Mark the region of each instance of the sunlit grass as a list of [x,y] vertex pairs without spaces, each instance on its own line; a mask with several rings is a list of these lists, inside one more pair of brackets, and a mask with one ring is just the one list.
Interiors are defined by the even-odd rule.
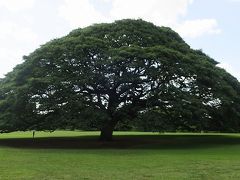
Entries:
[[148,179],[213,179],[219,180],[224,179],[240,179],[240,138],[239,134],[173,133],[158,133],[126,132],[115,132],[115,141],[108,143],[102,143],[97,140],[99,132],[69,131],[57,131],[52,133],[46,132],[36,132],[34,141],[32,138],[32,132],[18,132],[6,134],[0,134],[0,179],[21,179],[25,180],[32,179],[67,179],[71,180],[78,179]]

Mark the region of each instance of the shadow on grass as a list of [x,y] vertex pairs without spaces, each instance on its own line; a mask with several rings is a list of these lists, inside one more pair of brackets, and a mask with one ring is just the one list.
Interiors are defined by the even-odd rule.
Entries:
[[228,135],[167,135],[162,134],[158,135],[124,135],[114,136],[114,140],[110,142],[102,142],[98,141],[98,136],[90,136],[68,137],[41,137],[33,139],[31,138],[20,138],[0,139],[0,147],[28,148],[29,149],[52,149],[56,148],[61,149],[177,149],[200,148],[204,148],[219,147],[229,145],[240,145],[240,137]]

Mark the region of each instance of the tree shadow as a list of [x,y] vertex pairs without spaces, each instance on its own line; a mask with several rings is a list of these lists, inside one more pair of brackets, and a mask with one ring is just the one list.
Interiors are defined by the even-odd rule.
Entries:
[[98,140],[98,136],[61,137],[42,137],[31,139],[33,138],[18,138],[0,139],[0,147],[24,148],[29,149],[183,149],[204,148],[219,147],[229,145],[240,145],[240,137],[228,135],[171,135],[161,134],[159,135],[122,135],[114,136],[114,140],[110,142],[102,142]]

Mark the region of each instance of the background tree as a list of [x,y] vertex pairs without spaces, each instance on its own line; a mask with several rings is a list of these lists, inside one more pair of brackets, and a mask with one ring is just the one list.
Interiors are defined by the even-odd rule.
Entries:
[[238,81],[224,70],[216,66],[217,62],[206,55],[202,51],[191,49],[180,36],[169,28],[156,26],[150,23],[140,20],[123,20],[108,24],[98,24],[81,29],[76,29],[63,38],[53,40],[40,47],[28,56],[24,56],[24,62],[18,66],[3,79],[1,79],[0,98],[0,131],[5,132],[20,130],[55,130],[59,128],[67,129],[101,129],[101,140],[111,140],[113,131],[118,123],[131,124],[138,129],[154,131],[178,130],[197,131],[206,130],[219,131],[239,131],[240,113],[240,86]]

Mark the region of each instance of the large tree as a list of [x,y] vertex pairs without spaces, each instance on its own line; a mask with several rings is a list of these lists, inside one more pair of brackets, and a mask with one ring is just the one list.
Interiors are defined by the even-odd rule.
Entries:
[[100,140],[111,140],[113,131],[117,124],[131,124],[136,128],[153,131],[171,130],[206,131],[240,131],[240,85],[238,81],[224,70],[216,66],[217,62],[200,51],[191,49],[177,33],[166,27],[158,27],[150,23],[140,20],[123,20],[108,24],[98,24],[81,29],[76,29],[63,38],[53,40],[43,45],[28,56],[24,56],[24,62],[18,66],[4,78],[0,80],[0,132],[35,130],[78,129],[97,129],[101,130]]

